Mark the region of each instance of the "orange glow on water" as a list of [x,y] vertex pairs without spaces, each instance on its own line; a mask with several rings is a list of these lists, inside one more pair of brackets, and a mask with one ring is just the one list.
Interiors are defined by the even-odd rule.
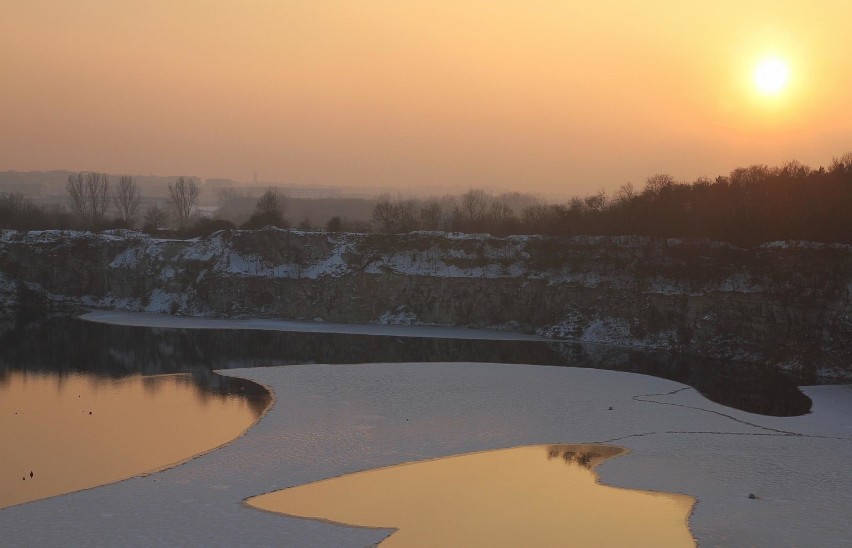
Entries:
[[463,455],[372,470],[290,488],[249,499],[247,504],[260,509],[295,516],[327,520],[342,524],[397,529],[381,546],[628,546],[667,547],[695,545],[686,523],[695,499],[686,495],[629,490],[599,484],[592,468],[604,460],[622,454],[624,450],[616,447],[592,445],[565,445],[561,446],[532,446]]
[[0,508],[109,483],[172,465],[223,444],[237,437],[258,419],[259,413],[243,397],[214,395],[195,385],[187,375],[169,375],[153,377],[134,376],[116,380],[76,374],[59,376],[11,372],[0,381]]

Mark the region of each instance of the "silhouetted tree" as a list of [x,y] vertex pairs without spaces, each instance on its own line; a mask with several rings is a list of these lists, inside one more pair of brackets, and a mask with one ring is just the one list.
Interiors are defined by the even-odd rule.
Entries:
[[258,229],[267,226],[272,226],[282,228],[289,226],[283,216],[285,205],[284,201],[275,189],[268,189],[258,200],[254,212],[248,221],[240,227],[244,229]]
[[756,164],[745,168],[737,168],[730,173],[729,178],[730,183],[736,185],[751,185],[765,182],[771,176],[772,172],[767,165],[760,164]]
[[36,205],[28,198],[19,193],[12,193],[0,192],[0,229],[9,229],[24,230],[58,228],[68,228],[73,225],[72,220],[58,208],[51,211],[44,206]]
[[490,205],[484,217],[484,227],[487,232],[493,235],[502,236],[512,233],[515,229],[517,224],[517,220],[511,207],[501,200],[495,200]]
[[396,204],[398,220],[398,225],[396,228],[396,232],[409,232],[418,229],[417,210],[417,203],[413,200],[402,200]]
[[420,209],[419,214],[420,228],[427,230],[438,230],[441,226],[441,218],[442,212],[440,204],[437,200],[432,199],[427,201]]
[[380,232],[391,233],[409,232],[415,230],[419,227],[418,218],[417,202],[413,200],[409,200],[391,201],[387,195],[383,195],[374,207],[372,217],[372,222],[378,226]]
[[464,218],[464,222],[468,223],[469,225],[474,226],[482,219],[486,212],[489,200],[487,194],[482,189],[471,189],[463,195],[462,194],[460,209]]
[[20,219],[31,206],[29,200],[25,199],[23,195],[18,193],[8,193],[0,192],[0,228],[15,228]]
[[676,182],[672,176],[665,174],[655,174],[647,179],[645,187],[643,190],[643,195],[649,196],[658,195],[664,190],[673,186]]
[[182,176],[175,182],[169,184],[169,193],[179,229],[184,230],[188,225],[189,220],[196,207],[200,193],[200,188],[194,178],[187,178]]
[[141,195],[138,186],[131,176],[122,176],[115,188],[113,194],[113,202],[119,213],[120,218],[129,226],[133,225],[138,214],[141,200]]
[[96,228],[103,222],[109,202],[109,179],[106,174],[96,173],[82,173],[69,175],[66,186],[71,202],[72,209],[81,222],[89,228]]
[[152,230],[156,230],[165,227],[168,222],[168,213],[169,212],[155,205],[148,208],[145,213],[143,219],[144,225],[144,229],[149,231]]
[[377,224],[381,232],[388,233],[394,232],[399,223],[399,209],[386,195],[379,200],[374,208],[372,216],[372,221]]
[[340,216],[334,216],[326,223],[326,230],[333,233],[340,232],[342,229],[343,222]]
[[613,202],[617,204],[623,204],[628,203],[637,197],[637,194],[632,184],[628,182],[620,186],[615,193],[613,197]]
[[604,191],[599,191],[599,192],[585,198],[583,202],[586,209],[592,211],[597,212],[601,212],[606,208],[607,202],[606,195]]
[[852,150],[837,157],[833,158],[829,166],[829,173],[840,174],[852,173]]

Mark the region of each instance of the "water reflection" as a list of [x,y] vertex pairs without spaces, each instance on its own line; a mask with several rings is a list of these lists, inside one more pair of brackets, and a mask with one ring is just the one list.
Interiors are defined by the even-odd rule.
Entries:
[[399,529],[381,544],[388,547],[403,546],[695,546],[686,522],[695,499],[686,495],[629,490],[599,484],[592,467],[625,451],[619,447],[588,445],[523,447],[463,455],[378,469],[325,480],[251,498],[246,502],[256,508],[293,516],[327,520],[348,525]]
[[30,373],[22,371],[6,371],[0,377],[0,508],[108,483],[171,465],[230,441],[254,423],[260,414],[255,400],[234,394],[216,393],[199,386],[186,374],[145,377],[136,375],[118,379],[87,374]]
[[619,447],[599,445],[581,445],[553,445],[547,447],[547,456],[548,460],[560,459],[567,464],[573,464],[590,470],[605,460],[623,453],[625,451]]
[[674,354],[596,345],[556,342],[457,340],[260,331],[159,329],[98,324],[64,317],[34,321],[8,321],[0,326],[0,368],[56,372],[86,371],[105,377],[118,377],[134,373],[153,374],[189,372],[197,384],[215,391],[233,392],[233,381],[211,373],[213,369],[307,363],[335,363],[460,361],[519,363],[597,368],[643,373],[687,384],[718,403],[750,412],[782,416],[798,415],[809,412],[811,401],[797,389],[797,384],[813,384],[816,379],[775,371],[753,364],[724,362]]

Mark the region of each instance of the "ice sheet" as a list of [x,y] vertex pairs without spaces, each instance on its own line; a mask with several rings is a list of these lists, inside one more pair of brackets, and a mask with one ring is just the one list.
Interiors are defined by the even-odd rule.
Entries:
[[796,418],[769,418],[736,411],[711,403],[684,385],[647,376],[601,370],[480,363],[308,365],[231,370],[222,373],[252,379],[275,391],[276,405],[252,430],[226,447],[161,473],[0,511],[2,542],[11,546],[103,546],[204,545],[364,546],[380,541],[390,531],[354,529],[260,512],[240,503],[247,497],[328,477],[408,461],[526,444],[610,442],[629,448],[632,452],[603,464],[598,470],[605,483],[646,489],[685,493],[699,498],[690,526],[702,546],[836,546],[852,543],[852,492],[849,393],[832,386],[805,388],[814,401],[814,415]]

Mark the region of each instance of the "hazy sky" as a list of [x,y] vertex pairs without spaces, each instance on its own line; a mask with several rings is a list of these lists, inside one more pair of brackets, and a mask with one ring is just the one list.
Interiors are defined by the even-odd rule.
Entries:
[[[754,163],[778,164],[792,158],[817,166],[852,148],[852,38],[849,31],[852,3],[847,0],[695,1],[399,0],[182,0],[125,2],[114,0],[0,0],[0,170],[72,169],[141,174],[219,176],[249,181],[255,171],[261,180],[308,184],[393,186],[410,193],[428,187],[479,187],[565,194],[607,190],[661,171],[688,180]],[[772,98],[758,94],[752,80],[753,67],[766,55],[775,55],[790,65],[790,86]]]

